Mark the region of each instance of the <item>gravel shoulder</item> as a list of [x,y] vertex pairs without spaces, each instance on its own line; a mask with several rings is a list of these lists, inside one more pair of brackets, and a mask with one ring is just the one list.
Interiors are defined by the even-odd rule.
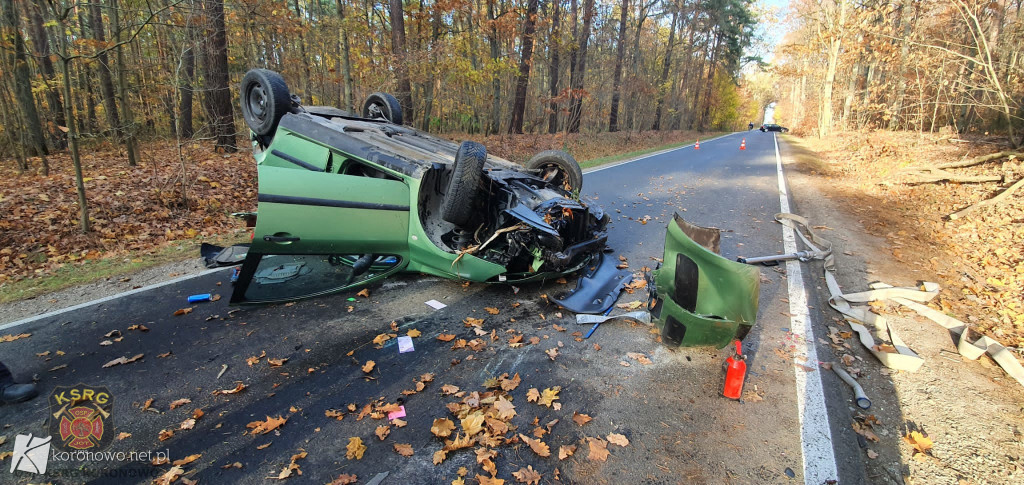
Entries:
[[[1024,450],[1024,388],[1011,379],[987,355],[973,362],[958,355],[952,333],[906,308],[890,305],[879,309],[894,330],[926,363],[915,373],[893,371],[884,367],[852,337],[832,348],[835,355],[849,354],[856,359],[852,367],[860,370],[859,381],[874,404],[867,412],[850,406],[850,426],[869,427],[877,441],[858,435],[868,482],[882,484],[926,483],[935,484],[997,483],[1022,483]],[[814,168],[797,163],[793,147],[780,143],[795,210],[823,228],[818,231],[834,243],[840,284],[846,292],[862,291],[877,280],[897,286],[926,281],[945,281],[923,264],[908,264],[892,258],[893,248],[883,235],[913,232],[914,220],[905,219],[902,226],[894,225],[891,216],[883,221],[877,213],[889,210],[882,201],[814,172]],[[821,263],[808,263],[808,269],[818,273],[818,285],[812,289],[812,305],[828,309],[828,294],[821,275]],[[926,453],[917,452],[905,437],[916,430],[934,442]],[[837,318],[816,327],[816,332],[827,334],[827,324],[849,332],[849,327]],[[922,260],[932,257],[926,241],[912,251]],[[826,396],[852,403],[852,391],[840,396]],[[953,315],[966,321],[967,315]]]

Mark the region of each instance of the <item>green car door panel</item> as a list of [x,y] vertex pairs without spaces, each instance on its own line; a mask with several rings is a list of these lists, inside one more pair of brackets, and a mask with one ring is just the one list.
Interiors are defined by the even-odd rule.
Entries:
[[735,339],[742,339],[755,323],[758,307],[760,275],[756,267],[731,261],[719,255],[719,233],[717,229],[704,228],[686,222],[676,213],[666,235],[663,265],[652,272],[651,299],[650,305],[653,318],[666,342],[681,346],[711,346],[722,348]]

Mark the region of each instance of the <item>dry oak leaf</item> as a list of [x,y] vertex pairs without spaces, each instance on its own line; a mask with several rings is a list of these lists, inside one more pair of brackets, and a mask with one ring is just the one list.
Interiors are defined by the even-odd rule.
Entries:
[[627,356],[637,361],[643,365],[649,365],[653,363],[645,354],[636,352],[628,352]]
[[243,467],[242,463],[238,462],[233,462],[235,463],[231,463],[221,466],[222,469],[229,469],[233,468],[238,469],[244,468]]
[[185,465],[193,462],[199,459],[203,455],[199,454],[194,454],[186,457],[182,459],[176,460],[171,465],[178,466]]
[[391,338],[390,334],[384,333],[383,333],[378,335],[374,338],[372,342],[378,346],[382,346],[384,342],[385,342]]
[[412,329],[407,332],[407,336],[414,338],[420,337],[423,333],[417,329]]
[[212,394],[216,395],[235,394],[240,392],[244,390],[247,386],[239,381],[233,389],[214,390]]
[[531,464],[526,468],[522,468],[516,472],[512,472],[512,474],[519,483],[525,483],[529,485],[538,485],[542,475],[532,468]]
[[552,348],[545,351],[545,355],[546,353],[550,359],[550,360],[554,361],[558,354],[558,349],[556,348]]
[[155,399],[151,398],[144,402],[144,403],[141,409],[143,411],[149,409],[152,405]]
[[570,456],[574,454],[577,448],[577,445],[563,445],[559,447],[559,452],[558,454],[559,460],[563,460]]
[[587,442],[589,446],[588,460],[592,460],[605,462],[610,452],[607,449],[607,442],[599,438],[587,437]]
[[591,421],[592,419],[588,414],[579,413],[574,411],[573,418],[572,418],[575,423],[582,426]]
[[436,418],[433,423],[430,430],[435,436],[442,437],[448,437],[455,428],[455,424],[447,418]]
[[331,409],[327,409],[325,412],[325,417],[331,418],[335,418],[337,420],[343,420],[344,416],[344,412],[339,410]]
[[123,432],[122,432],[117,435],[116,439],[119,441],[126,439],[132,436],[131,433]]
[[277,367],[281,366],[289,360],[288,358],[280,358],[276,359],[272,358],[268,358],[268,362],[271,368],[272,367]]
[[126,364],[134,362],[142,358],[145,354],[138,354],[130,358],[123,356],[106,363],[101,367],[108,368],[117,365]]
[[540,396],[540,395],[539,391],[535,388],[530,388],[527,392],[526,397],[528,402],[537,402]]
[[515,406],[503,396],[499,396],[498,400],[493,405],[495,411],[497,411],[499,419],[507,421],[512,419],[516,415]]
[[165,441],[169,439],[174,436],[174,431],[172,430],[166,430],[166,429],[160,431],[158,437],[160,441]]
[[452,340],[455,339],[456,335],[452,334],[446,334],[442,333],[437,336],[437,339],[443,342],[447,342]]
[[926,453],[933,447],[933,441],[918,431],[911,431],[908,435],[904,436],[904,440],[910,444],[914,449],[914,453]]
[[478,480],[479,485],[504,485],[505,480],[492,477],[490,478],[477,474],[475,478]]
[[203,417],[206,414],[200,409],[195,409],[192,414],[193,419],[197,420]]
[[538,455],[542,457],[546,457],[550,456],[550,450],[547,444],[543,443],[540,439],[532,439],[527,436],[523,434],[519,434],[520,439],[524,442],[529,445],[532,450]]
[[363,456],[363,455],[367,448],[359,437],[351,437],[347,446],[346,447],[346,458],[360,460]]
[[483,430],[484,416],[482,412],[476,412],[461,420],[461,428],[465,431],[467,436],[472,436]]
[[173,316],[179,316],[191,313],[194,309],[191,307],[186,307],[188,308],[184,308],[176,310],[173,314]]
[[540,397],[538,400],[538,404],[550,407],[553,405],[555,400],[559,399],[558,394],[560,390],[559,385],[554,388],[547,388],[542,392]]
[[500,385],[502,389],[507,392],[510,392],[517,388],[521,381],[520,375],[517,373],[511,378],[504,378],[500,379]]
[[174,466],[162,475],[153,481],[154,485],[168,485],[175,481],[184,473],[184,469],[179,466]]
[[411,444],[402,443],[398,443],[393,445],[395,451],[399,454],[406,457],[413,456],[414,452]]
[[497,469],[495,464],[490,458],[484,458],[480,463],[482,469],[488,473],[493,477],[497,475]]
[[364,373],[370,373],[373,369],[375,366],[375,362],[372,360],[368,360],[366,364],[362,366],[362,369]]
[[494,307],[485,307],[485,311],[490,314],[492,315],[496,315],[500,313],[499,309],[498,309]]
[[196,419],[192,418],[189,418],[182,422],[179,427],[182,430],[188,430],[193,429],[196,423]]
[[448,384],[446,384],[441,387],[442,392],[446,395],[451,395],[456,393],[459,391],[459,387],[457,386],[452,385]]
[[152,466],[159,466],[167,464],[170,462],[169,458],[168,458],[164,456],[160,456],[162,457],[157,457],[153,458],[150,462]]
[[258,356],[252,356],[247,358],[246,361],[247,365],[251,367],[252,366],[256,364],[260,361],[260,359],[266,356],[266,352],[264,351]]
[[24,333],[20,334],[11,334],[0,336],[0,342],[9,342],[20,339],[30,337],[32,333]]
[[358,479],[357,475],[351,474],[342,474],[327,484],[328,485],[348,485],[355,484]]
[[451,485],[465,485],[465,480],[461,477],[460,477],[451,481]]
[[397,418],[394,419],[390,422],[397,427],[400,428],[404,427],[408,424],[407,421]]
[[360,296],[365,298],[369,298],[370,294],[368,288],[364,288],[356,294],[356,296]]
[[264,444],[256,446],[257,451],[258,450],[262,450],[268,448],[270,445],[271,447],[272,442],[269,442]]
[[607,437],[608,442],[618,445],[622,447],[625,447],[629,445],[629,441],[624,435],[615,433],[609,433]]
[[245,427],[252,429],[251,434],[265,434],[278,428],[285,424],[288,419],[279,415],[277,418],[271,418],[268,415],[266,421],[257,421],[251,422]]
[[447,451],[442,449],[435,452],[432,457],[432,461],[435,466],[443,462],[447,457]]
[[174,409],[183,405],[191,403],[191,400],[187,398],[181,398],[170,403],[169,408],[173,410]]
[[390,426],[384,425],[380,425],[375,429],[375,434],[380,440],[384,440],[388,436],[390,432]]
[[481,464],[486,460],[488,460],[497,456],[497,450],[489,449],[485,447],[481,447],[475,451],[477,464]]

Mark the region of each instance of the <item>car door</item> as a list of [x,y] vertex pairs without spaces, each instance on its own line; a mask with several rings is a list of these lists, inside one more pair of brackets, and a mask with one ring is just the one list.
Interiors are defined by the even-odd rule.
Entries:
[[363,162],[307,141],[300,149],[276,143],[258,162],[259,181],[257,215],[252,245],[241,268],[232,297],[231,303],[264,303],[286,301],[326,294],[366,284],[397,272],[407,265],[407,245],[410,209],[409,186],[398,175],[381,178],[332,172],[342,166]]

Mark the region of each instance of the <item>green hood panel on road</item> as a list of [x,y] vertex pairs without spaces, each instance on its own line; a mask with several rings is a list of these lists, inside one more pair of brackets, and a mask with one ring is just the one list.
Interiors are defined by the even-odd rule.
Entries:
[[735,339],[742,339],[754,324],[758,308],[760,275],[756,267],[731,261],[719,255],[719,231],[690,224],[676,213],[667,230],[663,265],[653,272],[654,285],[651,294],[653,304],[652,315],[666,343],[682,346],[713,346],[721,349]]

